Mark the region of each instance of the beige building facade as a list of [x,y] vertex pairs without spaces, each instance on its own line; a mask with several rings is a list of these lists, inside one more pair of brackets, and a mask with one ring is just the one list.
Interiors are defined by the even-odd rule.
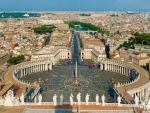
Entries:
[[106,56],[106,55],[104,51],[97,51],[94,49],[83,49],[85,50],[81,50],[81,59],[90,59],[96,63],[97,63],[101,60],[107,57]]
[[51,61],[53,65],[56,65],[60,59],[71,59],[72,57],[71,50],[67,48],[56,48],[55,50],[53,46],[53,50],[50,50],[44,49],[36,53],[31,56],[31,61],[40,60],[49,59]]

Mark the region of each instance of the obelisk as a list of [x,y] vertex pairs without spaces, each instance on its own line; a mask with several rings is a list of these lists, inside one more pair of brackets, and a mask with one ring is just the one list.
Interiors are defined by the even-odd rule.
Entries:
[[78,84],[79,84],[79,82],[77,78],[78,73],[77,72],[77,63],[76,61],[75,68],[75,82],[73,83]]
[[76,64],[75,69],[75,77],[77,80],[77,73],[78,75],[77,70],[77,61],[76,63],[75,66]]

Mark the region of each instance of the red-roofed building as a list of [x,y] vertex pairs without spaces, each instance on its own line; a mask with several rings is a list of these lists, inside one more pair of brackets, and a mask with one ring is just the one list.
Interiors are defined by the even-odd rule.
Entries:
[[12,49],[18,46],[19,46],[17,42],[16,44],[10,44],[10,46]]

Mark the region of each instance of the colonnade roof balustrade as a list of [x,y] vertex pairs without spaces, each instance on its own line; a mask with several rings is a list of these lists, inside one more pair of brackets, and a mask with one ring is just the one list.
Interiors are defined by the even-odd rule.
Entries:
[[140,89],[140,87],[145,87],[143,86],[149,83],[149,78],[150,80],[149,74],[142,68],[134,64],[132,64],[126,63],[128,62],[113,60],[105,59],[99,62],[102,62],[100,63],[107,64],[122,65],[123,67],[127,67],[132,69],[132,68],[136,70],[136,71],[140,73],[140,75],[139,79],[135,82],[132,83],[132,84],[120,86],[121,87],[116,87],[119,92],[131,91],[135,89]]

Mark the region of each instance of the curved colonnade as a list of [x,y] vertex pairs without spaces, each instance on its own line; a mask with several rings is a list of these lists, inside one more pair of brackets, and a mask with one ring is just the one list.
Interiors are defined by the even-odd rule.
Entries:
[[128,92],[129,95],[133,97],[138,96],[140,100],[143,96],[147,95],[148,91],[150,91],[150,84],[149,77],[149,73],[147,72],[142,68],[138,66],[133,64],[129,64],[124,62],[113,60],[106,59],[101,61],[100,62],[100,69],[103,70],[110,71],[122,74],[128,76],[131,80],[132,81],[125,83],[121,83],[123,84],[119,83],[115,84],[115,88],[121,93],[126,92]]
[[[150,90],[150,88],[149,73],[147,72],[142,68],[136,65],[130,64],[124,62],[113,60],[105,59],[100,61],[100,69],[103,70],[110,71],[122,74],[128,76],[131,80],[130,82],[124,83],[121,84],[121,83],[116,84],[115,87],[120,93],[128,91],[127,92],[133,97],[138,96],[139,98],[140,99],[146,95],[147,95]],[[25,83],[25,82],[20,80],[21,78],[26,76],[32,73],[34,73],[42,71],[52,70],[52,64],[50,60],[41,60],[37,61],[31,61],[19,64],[15,66],[14,66],[7,71],[5,75],[7,78],[8,74],[9,76],[13,76],[13,78],[17,83],[21,83],[23,85],[30,85],[33,83]],[[14,80],[10,80],[13,81],[15,81]],[[8,82],[10,81],[5,81]]]
[[45,60],[40,60],[36,61],[31,61],[24,63],[20,66],[20,65],[17,66],[13,72],[13,78],[18,82],[24,85],[29,85],[33,84],[29,82],[25,83],[25,82],[20,80],[21,78],[26,76],[30,74],[42,71],[52,70],[52,65],[51,61],[47,60],[43,61]]

